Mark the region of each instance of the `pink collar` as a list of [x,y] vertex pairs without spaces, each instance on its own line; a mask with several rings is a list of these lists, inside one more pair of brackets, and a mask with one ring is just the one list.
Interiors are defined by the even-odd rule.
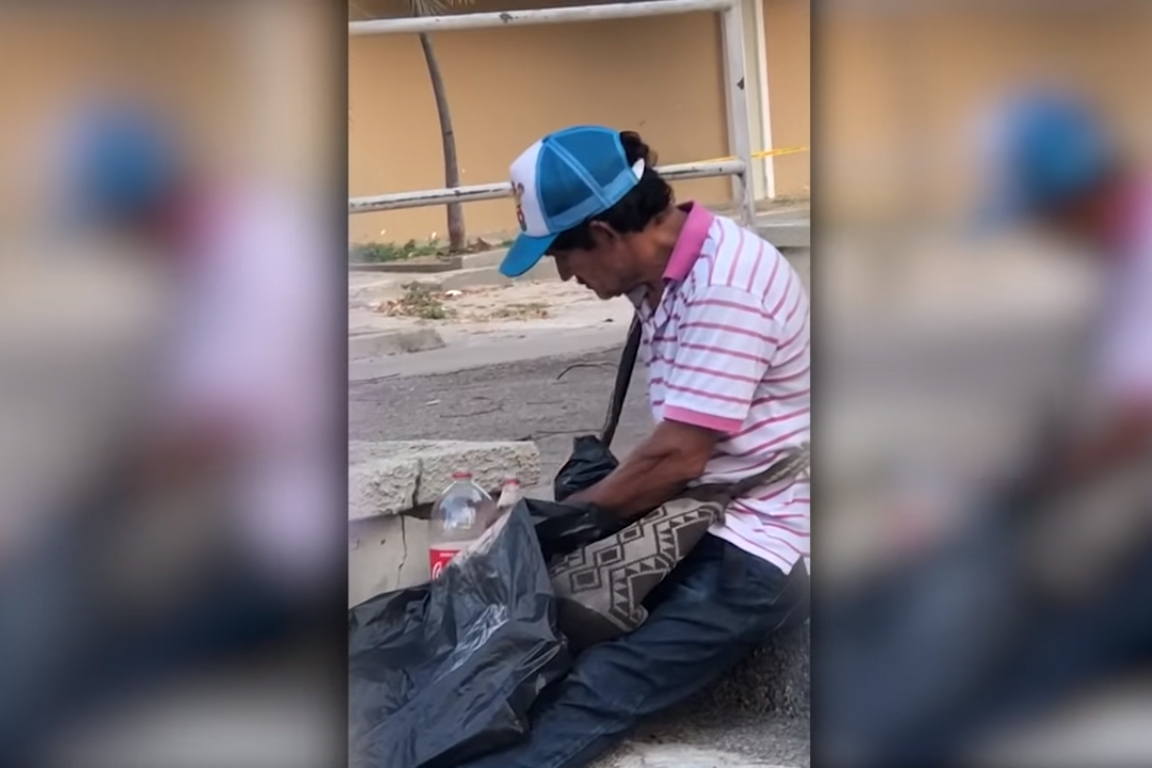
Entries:
[[1115,229],[1117,245],[1123,250],[1129,252],[1138,250],[1143,247],[1150,234],[1148,212],[1152,210],[1152,185],[1142,184],[1133,188],[1126,198]]
[[663,275],[666,280],[682,281],[687,277],[700,254],[715,217],[707,208],[697,202],[691,201],[679,207],[688,213]]

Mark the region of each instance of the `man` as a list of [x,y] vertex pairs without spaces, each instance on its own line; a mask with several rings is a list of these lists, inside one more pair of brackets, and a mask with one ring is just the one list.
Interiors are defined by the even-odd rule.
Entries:
[[[9,663],[0,675],[0,753],[13,759],[44,747],[70,715],[192,664],[280,637],[317,596],[317,581],[333,573],[324,532],[339,535],[340,524],[323,523],[325,500],[332,491],[324,486],[323,335],[322,304],[316,300],[320,249],[300,214],[283,210],[281,200],[249,185],[215,184],[193,172],[173,133],[149,110],[133,103],[100,103],[73,122],[63,159],[66,235],[79,243],[91,239],[111,242],[119,254],[138,254],[167,277],[173,309],[170,326],[160,333],[136,409],[137,421],[121,435],[96,498],[77,500],[60,518],[40,547],[3,574],[33,595],[0,595],[0,627],[20,627],[20,636],[6,634]],[[140,549],[159,549],[166,554],[153,569],[119,556],[141,554]],[[178,531],[175,552],[139,531]],[[187,503],[186,494],[208,490],[204,503]],[[122,577],[134,586],[127,593],[117,587]],[[129,373],[122,384],[140,386]],[[120,568],[110,579],[109,561]],[[142,502],[150,514],[135,515]]]
[[[993,145],[1003,162],[999,194],[993,197],[992,220],[1030,224],[1076,244],[1102,271],[1106,290],[1083,353],[1083,397],[1060,416],[1092,415],[1091,419],[1061,418],[1054,426],[1054,436],[1013,494],[1023,508],[1044,511],[1050,502],[1081,489],[1106,485],[1117,473],[1136,469],[1146,478],[1152,454],[1152,218],[1152,186],[1122,153],[1118,144],[1086,102],[1071,93],[1047,90],[1023,94],[1000,112],[1000,130]],[[1149,486],[1144,484],[1142,499],[1097,502],[1088,513],[1092,529],[1112,528],[1111,544],[1095,552],[1073,528],[1079,544],[1061,557],[1071,562],[1072,578],[1049,576],[1050,567],[1038,572],[1036,619],[1030,634],[1020,644],[1020,662],[991,686],[972,723],[994,725],[1036,711],[1090,683],[1152,658],[1152,530],[1149,525]],[[1043,517],[1045,529],[1067,524]]]
[[[997,730],[1040,712],[1087,684],[1149,657],[1152,646],[1152,537],[1146,513],[1151,498],[1133,512],[1094,505],[1086,525],[1094,531],[1119,522],[1118,546],[1094,554],[1081,537],[1072,548],[1057,553],[1065,574],[1055,580],[1052,569],[1023,554],[1038,535],[1056,532],[1067,523],[1045,514],[1062,495],[1108,481],[1113,471],[1147,466],[1152,448],[1152,223],[1152,188],[1122,156],[1100,120],[1077,97],[1043,90],[1018,97],[996,112],[991,147],[996,167],[995,184],[985,220],[996,225],[1027,224],[1076,244],[1101,268],[1107,283],[1105,298],[1084,352],[1084,399],[1065,404],[1028,471],[1012,481],[1006,501],[976,526],[974,545],[954,549],[949,565],[903,579],[935,584],[963,559],[964,586],[953,576],[953,592],[917,595],[945,607],[951,617],[897,637],[882,663],[872,664],[885,678],[886,691],[900,690],[908,668],[949,669],[968,681],[961,694],[904,700],[900,709],[913,715],[895,727],[876,718],[876,708],[858,707],[857,731],[885,735],[881,746],[856,764],[882,765],[948,765]],[[1012,629],[988,646],[996,651],[968,664],[942,655],[945,642],[924,642],[949,619],[962,632],[959,643],[970,648],[1010,615]],[[976,581],[988,588],[977,601]],[[1094,413],[1092,422],[1071,417]]]
[[[696,483],[739,480],[769,466],[783,451],[809,441],[809,303],[799,277],[779,252],[755,234],[693,202],[676,206],[671,188],[653,167],[655,158],[637,134],[590,126],[565,129],[537,141],[511,165],[521,233],[500,267],[506,276],[520,276],[546,255],[553,257],[562,279],[575,279],[604,299],[628,296],[643,324],[642,356],[648,367],[648,399],[657,426],[609,477],[571,498],[611,509],[629,519],[639,517]],[[761,488],[737,502],[646,602],[651,615],[637,630],[619,639],[594,646],[578,657],[570,674],[542,696],[533,713],[531,733],[525,743],[477,761],[469,768],[573,768],[586,765],[645,717],[679,703],[717,679],[771,634],[806,619],[809,542],[809,491],[807,479],[792,479]]]

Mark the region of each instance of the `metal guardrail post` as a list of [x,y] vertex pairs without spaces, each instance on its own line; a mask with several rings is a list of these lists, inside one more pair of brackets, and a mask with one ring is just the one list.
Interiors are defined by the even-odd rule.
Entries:
[[754,226],[756,213],[754,195],[745,70],[743,22],[740,2],[736,1],[728,5],[722,12],[722,43],[724,54],[725,99],[730,152],[742,162],[743,170],[732,178],[733,203],[737,206],[742,224],[748,227]]

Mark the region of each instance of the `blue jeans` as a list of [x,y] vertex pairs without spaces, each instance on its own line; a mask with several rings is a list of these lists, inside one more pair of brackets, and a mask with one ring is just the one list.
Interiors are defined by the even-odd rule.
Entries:
[[981,686],[951,708],[924,722],[881,757],[881,765],[946,765],[959,763],[965,749],[981,738],[1045,712],[1076,695],[1086,687],[1148,663],[1152,658],[1152,547],[1146,546],[1142,554],[1104,596],[1083,605],[1038,612],[1012,647],[1010,663],[987,670]]
[[96,708],[119,695],[135,693],[193,665],[273,643],[303,621],[298,609],[243,568],[243,562],[221,555],[215,574],[186,595],[173,595],[171,612],[128,623],[118,613],[119,605],[103,589],[95,552],[108,542],[108,526],[94,518],[67,520],[39,551],[31,552],[0,573],[0,765],[32,764],[44,745],[73,717]]
[[607,750],[642,719],[680,703],[712,683],[773,634],[803,622],[808,617],[808,577],[802,562],[788,573],[713,536],[706,536],[645,602],[651,615],[636,631],[616,640],[591,647],[578,658],[568,675],[542,694],[531,714],[532,729],[525,742],[467,764],[467,768],[581,768]]
[[1084,686],[1152,657],[1152,546],[1147,546],[1143,555],[1105,597],[1075,608],[1039,606],[1025,583],[1009,510],[992,510],[944,550],[899,574],[836,612],[828,610],[819,615],[822,643],[817,649],[822,671],[821,716],[825,731],[837,751],[835,764],[859,768],[957,764],[980,739],[1057,703]]

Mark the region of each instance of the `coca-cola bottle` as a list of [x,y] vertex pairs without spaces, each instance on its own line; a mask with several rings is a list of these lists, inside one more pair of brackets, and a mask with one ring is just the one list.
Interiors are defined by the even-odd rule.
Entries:
[[429,535],[430,541],[430,576],[435,579],[455,556],[472,545],[497,518],[497,507],[490,495],[474,481],[470,472],[457,470],[452,476],[453,481],[436,502],[433,510]]

